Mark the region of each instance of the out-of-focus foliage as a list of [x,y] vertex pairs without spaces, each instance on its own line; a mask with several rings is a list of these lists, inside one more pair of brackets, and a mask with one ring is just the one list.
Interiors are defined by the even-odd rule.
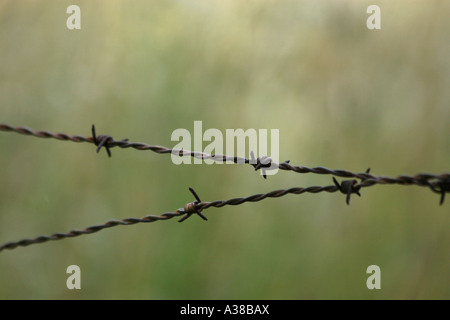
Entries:
[[[370,32],[366,27],[367,1],[183,1],[78,1],[82,14],[82,30],[70,32],[66,27],[68,1],[1,1],[0,6],[0,122],[59,132],[89,136],[92,122],[100,133],[110,134],[115,138],[172,146],[171,133],[178,128],[193,129],[194,120],[202,120],[204,128],[280,129],[280,158],[297,164],[363,172],[370,166],[375,175],[389,175],[449,172],[450,149],[450,23],[448,2],[380,1],[383,29]],[[97,234],[2,252],[0,256],[0,299],[87,298],[188,299],[415,298],[450,298],[449,275],[450,264],[449,201],[439,206],[439,196],[422,187],[378,186],[365,190],[347,206],[343,194],[293,195],[240,206],[206,210],[209,222],[194,217],[179,225],[175,220],[110,229]],[[332,184],[331,177],[280,172],[266,180],[247,166],[219,165],[174,165],[168,156],[141,151],[112,149],[113,157],[109,160],[104,151],[97,155],[92,145],[44,140],[0,132],[0,243],[98,224],[113,218],[138,217],[172,211],[193,200],[187,188],[192,185],[204,200],[225,199],[296,186]],[[82,291],[71,291],[66,288],[66,268],[73,263],[82,267]],[[366,289],[366,268],[373,263],[382,267],[382,291]]]

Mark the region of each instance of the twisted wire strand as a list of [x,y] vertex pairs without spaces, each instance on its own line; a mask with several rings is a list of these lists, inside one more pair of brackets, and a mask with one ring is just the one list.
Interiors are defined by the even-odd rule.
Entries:
[[[11,250],[17,248],[50,241],[59,240],[95,233],[104,229],[122,225],[126,226],[141,223],[148,223],[157,221],[166,220],[187,215],[189,216],[194,213],[198,213],[203,210],[211,207],[220,208],[229,205],[240,205],[246,202],[256,202],[261,201],[267,198],[276,198],[284,196],[288,194],[316,193],[323,192],[335,192],[339,190],[336,186],[326,186],[324,187],[316,186],[306,188],[298,187],[287,189],[276,190],[263,194],[257,194],[242,198],[235,198],[227,200],[220,200],[209,202],[199,202],[197,201],[189,203],[174,212],[166,212],[159,216],[149,215],[142,218],[128,218],[121,220],[111,220],[101,225],[94,225],[82,230],[72,230],[66,233],[57,233],[47,236],[41,236],[31,239],[24,239],[19,241],[6,243],[0,246],[0,252],[4,250]],[[190,190],[196,195],[192,189]],[[185,220],[185,218],[179,221]]]
[[376,184],[389,184],[412,185],[424,186],[428,187],[431,185],[435,186],[439,181],[443,181],[449,179],[450,179],[450,174],[441,174],[435,175],[431,174],[427,174],[418,174],[414,176],[401,175],[395,178],[387,177],[378,177],[366,179],[363,179],[361,183],[358,184],[358,186],[363,187],[367,187],[372,186]]
[[293,171],[299,173],[309,173],[325,175],[331,175],[344,178],[356,178],[364,181],[359,185],[365,187],[374,185],[375,184],[394,184],[409,185],[413,184],[421,186],[430,186],[426,181],[449,179],[450,177],[450,173],[436,174],[424,173],[420,173],[413,176],[401,175],[394,178],[385,176],[377,176],[367,173],[355,173],[345,170],[334,170],[323,167],[317,167],[295,166],[288,163],[282,163],[278,165],[281,170]]
[[109,228],[122,225],[124,226],[133,225],[139,223],[148,223],[163,220],[168,220],[174,217],[186,214],[179,211],[169,212],[164,213],[160,216],[150,215],[140,218],[128,218],[121,220],[111,220],[101,225],[94,225],[82,230],[72,230],[66,233],[55,233],[51,235],[47,236],[41,236],[31,239],[25,239],[15,242],[9,242],[4,244],[0,246],[0,252],[4,250],[10,250],[14,249],[18,247],[24,247],[29,245],[42,243],[55,240],[59,240],[91,234]]
[[130,148],[138,150],[149,150],[159,154],[173,154],[181,156],[189,156],[203,160],[208,159],[223,162],[233,162],[237,164],[250,164],[257,170],[263,168],[273,169],[277,168],[281,170],[290,171],[303,174],[309,173],[323,175],[330,175],[343,178],[354,178],[362,180],[357,186],[362,187],[366,187],[378,184],[388,184],[415,185],[435,188],[442,184],[447,186],[450,178],[450,173],[437,174],[421,173],[413,176],[403,175],[396,177],[376,176],[367,172],[361,173],[356,173],[346,170],[339,169],[335,170],[324,167],[312,167],[291,165],[288,160],[279,164],[274,162],[262,164],[260,158],[253,159],[224,155],[209,154],[197,151],[192,151],[180,149],[174,149],[162,146],[149,144],[138,142],[130,142],[126,139],[122,140],[115,140],[110,136],[104,135],[95,137],[95,131],[93,126],[93,137],[86,137],[78,135],[73,136],[63,133],[54,133],[47,131],[36,131],[26,127],[18,127],[0,123],[0,131],[11,132],[15,132],[20,134],[43,138],[52,138],[63,141],[82,142],[91,143],[100,146],[97,151],[102,147],[106,147],[109,155],[109,148],[118,147],[123,149]]
[[53,138],[59,140],[77,142],[83,142],[94,143],[93,138],[81,136],[77,135],[73,136],[62,133],[54,133],[47,131],[36,131],[26,127],[20,127],[22,126],[17,127],[6,124],[0,123],[0,130],[7,132],[13,132],[21,134],[26,135],[42,138]]
[[339,190],[336,186],[331,185],[329,186],[313,186],[304,188],[302,187],[296,187],[288,189],[282,189],[273,191],[263,194],[257,194],[253,195],[243,198],[234,198],[227,200],[220,200],[209,202],[201,202],[197,204],[197,209],[203,210],[212,207],[220,208],[229,205],[234,205],[232,206],[240,205],[247,202],[258,202],[263,200],[267,198],[275,198],[282,197],[288,194],[294,194],[299,195],[305,193],[314,193],[327,192],[331,193],[335,192]]
[[450,173],[437,174],[421,173],[413,176],[403,175],[397,177],[375,176],[369,173],[370,169],[363,173],[355,173],[345,170],[334,170],[323,167],[311,167],[290,165],[289,160],[279,164],[270,161],[263,163],[263,158],[251,159],[222,155],[208,154],[201,152],[168,148],[163,146],[153,145],[137,142],[130,142],[126,139],[118,141],[107,135],[96,135],[94,126],[92,126],[92,137],[86,137],[78,135],[73,136],[63,133],[54,133],[47,131],[37,131],[24,127],[16,127],[5,124],[0,124],[0,131],[11,132],[42,138],[51,138],[63,141],[82,142],[96,144],[98,153],[101,148],[105,148],[109,156],[112,156],[109,149],[115,147],[124,148],[132,148],[138,150],[149,150],[161,154],[174,154],[180,156],[189,156],[201,159],[211,159],[217,161],[227,162],[231,161],[238,164],[250,164],[257,170],[264,168],[270,169],[277,168],[304,174],[308,173],[324,175],[330,175],[343,178],[353,178],[361,180],[345,180],[340,183],[333,177],[334,185],[324,186],[299,187],[277,190],[262,194],[257,194],[242,198],[235,198],[227,200],[220,200],[209,202],[202,202],[194,190],[190,188],[196,200],[173,212],[166,212],[159,216],[149,215],[142,218],[129,218],[121,220],[111,220],[101,225],[94,225],[82,230],[72,230],[66,233],[57,233],[47,236],[42,236],[32,239],[26,239],[15,242],[10,242],[0,246],[0,252],[7,249],[11,250],[19,247],[90,234],[109,228],[121,225],[132,225],[138,223],[146,223],[170,219],[174,217],[182,217],[179,222],[184,221],[195,213],[205,220],[208,220],[200,211],[213,207],[219,208],[229,205],[240,205],[247,202],[257,202],[269,198],[275,198],[284,196],[288,194],[297,194],[327,192],[331,193],[339,191],[347,196],[347,205],[352,194],[360,195],[360,189],[378,184],[388,184],[415,185],[428,187],[435,193],[441,194],[440,204],[443,204],[446,193],[450,192]]

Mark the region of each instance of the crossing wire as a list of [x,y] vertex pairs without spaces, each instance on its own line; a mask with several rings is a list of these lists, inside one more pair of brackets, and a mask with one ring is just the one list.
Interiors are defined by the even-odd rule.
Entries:
[[[254,158],[253,153],[251,159],[225,155],[218,155],[154,145],[138,142],[131,142],[127,139],[115,140],[109,135],[97,135],[94,124],[91,128],[92,136],[70,135],[63,133],[54,133],[47,131],[36,131],[26,127],[8,125],[0,123],[0,131],[17,133],[40,138],[49,138],[80,143],[90,143],[95,145],[98,153],[103,147],[111,158],[111,148],[117,147],[123,149],[130,148],[138,150],[148,150],[160,154],[173,154],[181,157],[186,156],[201,159],[210,159],[220,162],[232,162],[238,164],[248,164],[253,166],[254,170],[269,170],[278,169],[303,174],[308,173],[322,175],[332,175],[334,185],[324,186],[297,187],[272,191],[264,194],[257,194],[242,198],[235,198],[227,200],[220,200],[209,202],[203,202],[192,188],[190,189],[196,200],[173,212],[167,212],[160,215],[150,215],[140,218],[129,218],[121,220],[111,220],[103,224],[91,226],[81,230],[72,230],[66,233],[56,233],[46,236],[41,236],[31,239],[25,239],[0,245],[0,251],[13,249],[49,241],[65,239],[94,233],[109,228],[122,225],[126,226],[141,223],[147,223],[180,217],[179,223],[185,220],[195,213],[203,219],[208,220],[201,211],[212,207],[219,208],[229,205],[240,205],[247,202],[257,202],[269,198],[276,198],[291,194],[297,194],[327,192],[331,193],[339,191],[346,195],[346,201],[349,205],[351,195],[356,193],[359,197],[361,189],[379,184],[415,185],[429,188],[432,192],[440,194],[440,205],[444,203],[446,193],[450,192],[450,173],[437,174],[421,173],[412,176],[404,175],[393,177],[371,175],[369,169],[362,173],[356,173],[346,170],[334,170],[323,167],[311,167],[292,165],[289,160],[279,164],[272,161],[270,157]],[[354,179],[338,182],[334,177],[349,178]]]

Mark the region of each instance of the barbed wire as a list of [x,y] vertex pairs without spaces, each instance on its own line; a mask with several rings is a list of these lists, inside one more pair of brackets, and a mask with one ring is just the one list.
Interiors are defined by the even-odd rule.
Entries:
[[[208,154],[202,152],[168,148],[167,147],[137,142],[129,142],[128,139],[115,140],[109,135],[97,135],[94,124],[92,127],[92,137],[86,137],[78,135],[70,135],[63,133],[54,133],[47,131],[37,131],[24,127],[17,127],[5,124],[0,124],[0,131],[11,132],[42,138],[51,138],[64,141],[83,142],[95,144],[97,153],[104,147],[109,157],[111,157],[111,148],[118,147],[123,149],[128,148],[139,150],[149,150],[161,154],[174,154],[180,156],[189,156],[200,159],[210,159],[223,162],[230,161],[237,164],[251,164],[255,170],[269,170],[274,168],[304,174],[308,173],[333,176],[334,185],[324,186],[299,187],[277,190],[262,194],[257,194],[242,198],[235,198],[227,200],[220,200],[209,202],[203,202],[192,188],[189,188],[196,200],[173,212],[167,212],[160,215],[150,215],[140,218],[129,218],[121,220],[111,220],[101,225],[92,226],[82,230],[73,230],[66,233],[57,233],[47,236],[42,236],[32,239],[26,239],[15,242],[10,242],[0,246],[0,252],[7,249],[13,249],[34,244],[91,234],[107,228],[123,225],[132,225],[138,223],[146,223],[170,219],[174,217],[181,217],[181,223],[195,213],[203,219],[208,220],[203,214],[202,210],[212,207],[220,208],[229,205],[240,205],[247,202],[257,202],[269,198],[276,198],[291,194],[328,192],[330,193],[339,191],[346,196],[346,203],[349,204],[351,195],[355,194],[361,196],[360,189],[380,184],[416,185],[429,188],[432,192],[440,194],[440,206],[444,203],[446,193],[450,192],[450,173],[437,174],[421,173],[413,176],[401,175],[397,177],[377,176],[372,175],[369,168],[363,173],[355,173],[345,170],[334,170],[323,167],[292,166],[289,160],[278,164],[266,156],[255,159],[251,152],[252,159],[222,155]],[[349,180],[345,180],[340,183],[334,177],[349,178],[356,178]]]
[[196,192],[191,187],[189,189],[196,199],[194,202],[187,203],[183,208],[180,208],[173,212],[166,212],[160,215],[150,215],[140,218],[128,218],[121,220],[111,220],[101,225],[96,225],[88,227],[82,230],[72,230],[66,233],[56,233],[46,236],[41,236],[31,239],[24,239],[19,241],[6,243],[0,246],[0,252],[4,250],[11,250],[19,247],[23,247],[55,240],[60,240],[95,233],[104,229],[122,225],[126,226],[141,223],[147,223],[164,220],[168,220],[177,217],[182,217],[178,222],[182,222],[194,214],[198,215],[205,220],[209,220],[203,215],[202,210],[213,207],[220,208],[229,205],[237,206],[247,202],[256,202],[261,201],[267,198],[275,198],[282,197],[288,194],[297,194],[326,192],[333,193],[340,189],[336,186],[331,185],[326,187],[314,186],[303,188],[299,187],[287,189],[282,189],[273,191],[263,194],[257,194],[242,198],[234,198],[227,200],[218,200],[210,202],[202,202]]
[[138,150],[149,150],[159,154],[172,154],[180,156],[189,156],[199,159],[209,159],[220,162],[233,162],[237,164],[249,164],[253,166],[256,171],[261,169],[268,170],[277,168],[286,171],[291,171],[302,174],[310,173],[321,175],[331,175],[343,178],[353,178],[360,179],[361,183],[355,187],[370,186],[377,184],[389,184],[414,185],[430,187],[435,192],[442,194],[446,192],[450,192],[450,173],[437,174],[421,173],[413,176],[401,175],[397,177],[375,176],[369,173],[369,170],[363,173],[356,173],[346,170],[339,169],[335,170],[324,167],[311,167],[294,165],[290,164],[290,159],[279,164],[272,161],[270,157],[261,157],[250,159],[240,157],[224,155],[209,154],[202,152],[179,149],[175,149],[157,145],[152,145],[139,142],[131,142],[127,139],[115,140],[109,135],[96,135],[95,125],[91,125],[92,137],[86,137],[78,135],[70,135],[63,133],[54,133],[47,131],[36,131],[26,127],[17,127],[0,123],[0,131],[11,132],[42,138],[51,138],[64,141],[70,141],[79,143],[84,142],[93,144],[97,147],[96,151],[99,152],[104,147],[109,157],[111,157],[111,148],[118,147],[123,149],[130,148]]

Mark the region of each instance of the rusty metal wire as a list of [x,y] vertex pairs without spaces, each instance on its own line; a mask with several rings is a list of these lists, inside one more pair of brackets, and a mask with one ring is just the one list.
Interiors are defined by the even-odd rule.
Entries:
[[[102,225],[95,225],[82,230],[73,230],[66,233],[56,233],[49,236],[42,236],[32,239],[25,239],[20,241],[7,243],[0,246],[0,252],[7,249],[14,249],[18,247],[94,233],[107,228],[122,225],[130,225],[138,223],[147,223],[162,220],[166,220],[176,217],[181,217],[179,223],[196,214],[206,221],[208,219],[203,215],[202,210],[212,207],[218,208],[229,205],[238,205],[248,202],[255,202],[270,198],[282,197],[288,194],[294,194],[328,192],[332,193],[338,191],[346,195],[346,201],[348,205],[352,194],[360,195],[361,188],[382,184],[415,185],[428,188],[433,192],[441,195],[440,204],[444,203],[446,193],[450,193],[450,173],[436,174],[421,173],[413,176],[401,175],[397,177],[375,176],[370,173],[370,168],[363,173],[355,173],[345,170],[334,170],[323,167],[315,167],[297,166],[291,165],[289,160],[279,164],[272,162],[269,157],[254,158],[253,154],[251,159],[221,155],[208,154],[201,152],[176,149],[136,142],[129,142],[128,139],[115,140],[109,135],[96,135],[95,127],[92,126],[92,137],[86,137],[77,135],[73,136],[62,133],[54,133],[47,131],[37,131],[24,127],[16,127],[5,124],[0,124],[0,131],[13,132],[43,138],[50,138],[65,141],[93,143],[98,153],[103,147],[111,158],[111,153],[110,149],[115,147],[124,148],[132,148],[138,150],[149,150],[161,154],[174,154],[180,156],[189,156],[201,159],[211,159],[217,161],[231,161],[237,164],[251,164],[255,170],[261,170],[277,168],[303,174],[308,173],[333,176],[334,185],[324,186],[298,187],[294,188],[277,190],[263,194],[257,194],[244,198],[235,198],[227,200],[220,200],[209,202],[203,202],[194,190],[189,188],[196,200],[173,212],[167,212],[159,216],[149,215],[142,218],[131,218],[120,220],[111,220]],[[340,183],[334,177],[355,178],[350,180],[345,180]]]
[[257,194],[242,198],[234,198],[227,200],[220,200],[209,202],[201,202],[196,192],[191,188],[188,189],[195,195],[196,201],[188,203],[184,207],[172,212],[167,212],[158,216],[152,215],[148,215],[142,218],[129,218],[121,220],[111,220],[101,225],[94,225],[82,230],[73,230],[66,233],[57,233],[46,236],[41,236],[31,239],[24,239],[19,241],[6,243],[0,246],[0,251],[13,249],[55,240],[59,240],[95,233],[104,229],[122,225],[126,226],[141,223],[148,223],[163,220],[168,220],[177,217],[182,217],[178,222],[182,222],[194,214],[197,214],[206,221],[207,219],[200,211],[211,207],[220,208],[229,205],[240,205],[247,202],[256,202],[261,201],[267,198],[276,198],[291,194],[313,193],[326,192],[332,193],[340,190],[335,186],[331,185],[326,187],[314,186],[303,188],[299,187],[295,188],[277,190],[262,194]]
[[159,154],[174,154],[180,156],[189,156],[200,159],[210,159],[221,162],[233,162],[237,164],[249,164],[253,166],[255,170],[277,168],[281,170],[294,172],[304,174],[309,173],[321,175],[332,175],[336,177],[361,179],[361,181],[356,187],[365,187],[377,184],[389,184],[414,185],[430,187],[435,193],[450,192],[449,187],[450,173],[438,174],[420,173],[414,176],[402,175],[397,177],[375,176],[371,174],[367,171],[363,173],[356,173],[349,171],[339,169],[335,170],[324,167],[312,167],[291,165],[289,160],[283,162],[279,164],[272,162],[270,158],[264,157],[253,159],[223,155],[209,154],[201,152],[178,149],[174,149],[162,146],[149,144],[138,142],[129,142],[128,139],[115,140],[109,135],[96,135],[95,126],[92,124],[92,137],[86,137],[78,135],[73,136],[63,133],[54,133],[47,131],[37,131],[24,127],[17,127],[0,123],[0,131],[13,132],[43,138],[53,138],[59,140],[77,142],[85,142],[95,144],[98,152],[104,147],[110,157],[111,155],[110,149],[115,147],[124,148],[132,148],[138,150],[149,150]]
[[167,220],[180,215],[182,213],[176,212],[167,212],[159,216],[149,215],[142,218],[129,218],[121,220],[111,220],[101,225],[94,225],[82,230],[73,230],[66,233],[56,233],[49,236],[40,236],[36,238],[32,239],[24,239],[16,242],[12,242],[6,243],[0,246],[0,252],[7,249],[11,250],[19,247],[23,247],[28,246],[32,244],[36,244],[45,242],[53,240],[57,240],[95,233],[104,229],[113,227],[121,225],[132,225],[138,223],[148,223],[161,220]]

